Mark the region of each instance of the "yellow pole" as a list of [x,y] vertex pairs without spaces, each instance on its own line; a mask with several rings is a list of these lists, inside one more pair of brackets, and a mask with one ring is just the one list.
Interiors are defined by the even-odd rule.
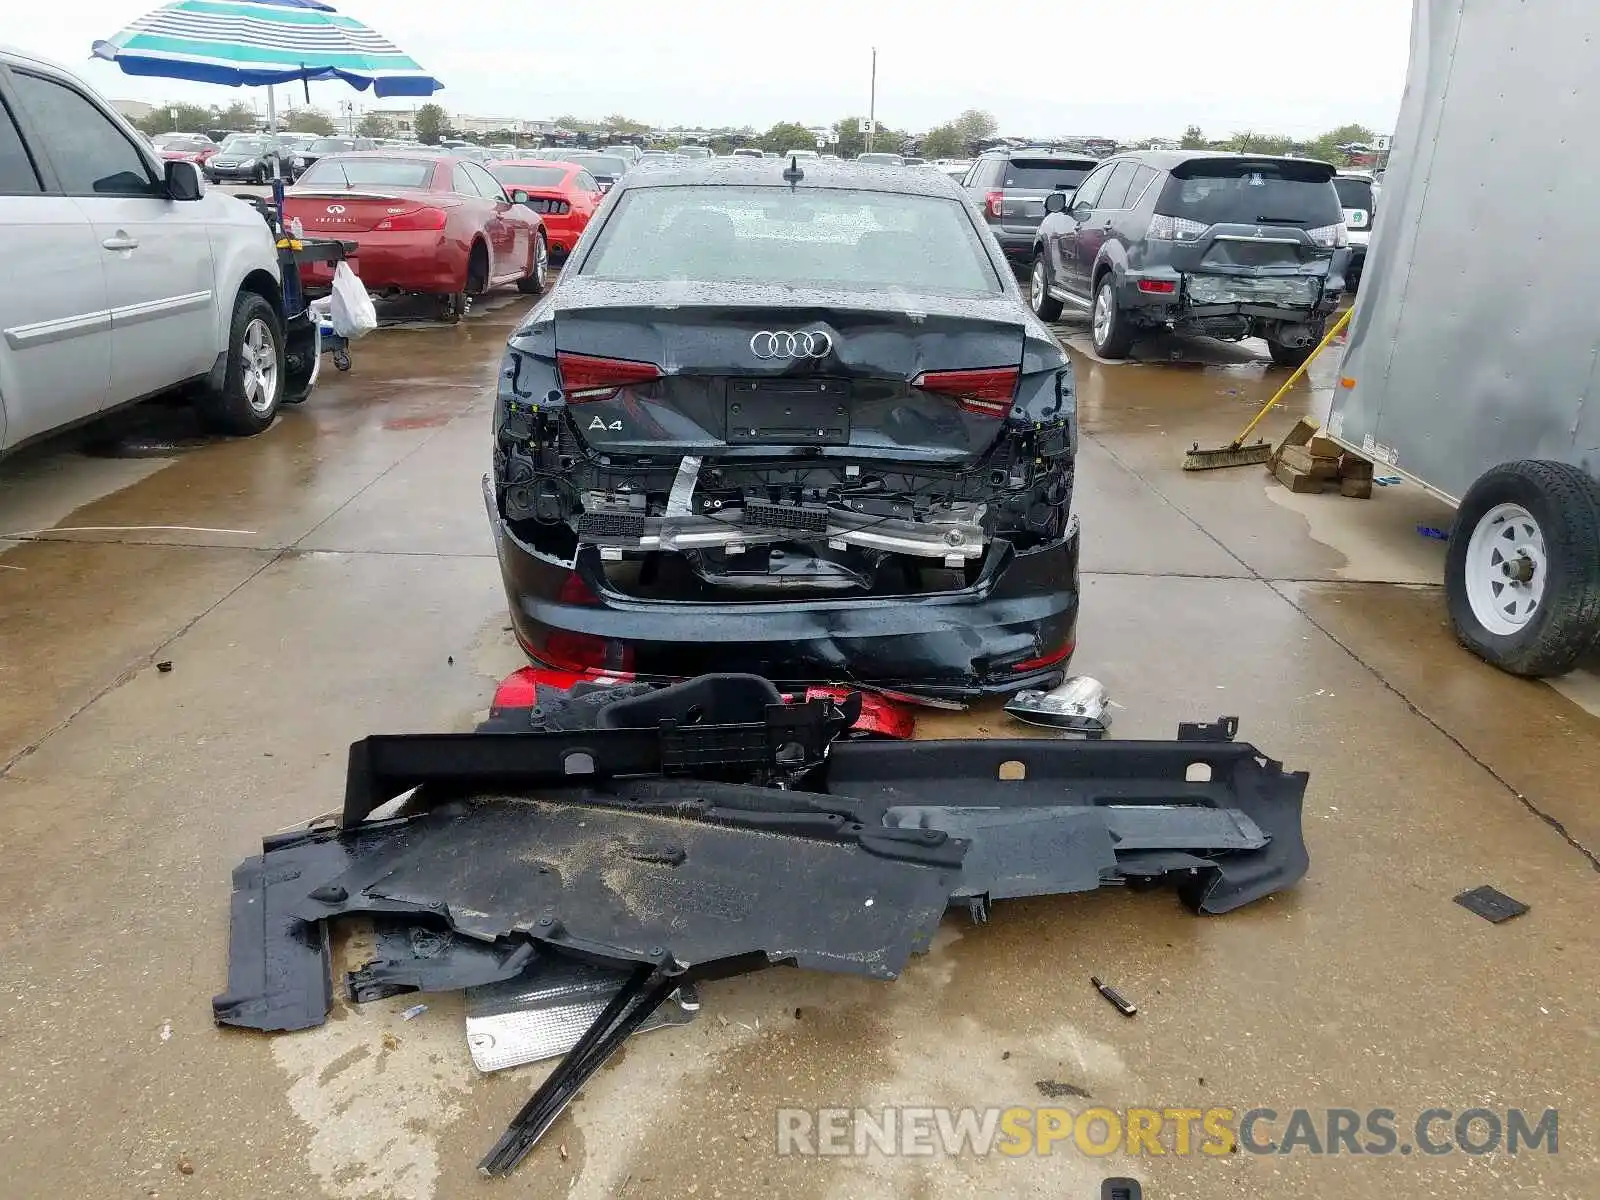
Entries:
[[1263,418],[1283,398],[1306,371],[1311,361],[1348,325],[1354,307],[1345,310],[1309,356],[1296,369],[1266,404],[1255,416],[1230,445],[1227,449],[1239,449],[1245,440]]

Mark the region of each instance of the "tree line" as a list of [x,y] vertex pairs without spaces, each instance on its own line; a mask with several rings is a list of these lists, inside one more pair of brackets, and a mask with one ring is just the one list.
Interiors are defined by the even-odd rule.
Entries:
[[[1189,125],[1181,141],[1182,147],[1280,155],[1291,154],[1346,165],[1350,158],[1343,146],[1373,143],[1375,132],[1360,124],[1345,124],[1309,140],[1244,129],[1219,139],[1209,139],[1198,125]],[[998,120],[985,110],[969,109],[918,138],[880,125],[871,142],[874,151],[915,152],[927,159],[970,158],[995,140]],[[252,106],[237,102],[225,107],[184,104],[162,105],[133,123],[148,135],[179,131],[229,130],[252,131],[258,127],[259,116]],[[751,147],[779,153],[814,147],[816,136],[809,126],[785,120],[760,133],[750,126],[715,130],[708,142],[714,153],[725,154],[736,148]],[[556,119],[559,127],[581,133],[636,137],[649,134],[650,125],[617,112],[597,122],[567,114]],[[864,117],[847,116],[831,124],[826,148],[844,158],[853,158],[868,149]],[[416,140],[433,145],[453,133],[448,112],[439,104],[427,103],[416,109],[413,129]],[[336,132],[335,123],[325,111],[312,107],[291,109],[279,119],[280,130],[327,136]],[[399,132],[388,118],[368,112],[357,124],[354,132],[365,137],[390,138]],[[517,141],[517,132],[504,129],[484,136],[487,141]]]

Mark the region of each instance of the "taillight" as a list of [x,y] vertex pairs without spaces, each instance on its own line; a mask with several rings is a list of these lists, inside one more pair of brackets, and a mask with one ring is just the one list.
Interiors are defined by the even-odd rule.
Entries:
[[1176,281],[1164,279],[1140,279],[1137,283],[1137,288],[1141,293],[1166,295],[1176,293]]
[[1003,212],[1004,195],[1002,191],[991,191],[986,194],[985,205],[989,215],[996,218],[1002,216]]
[[1349,245],[1348,226],[1342,221],[1337,224],[1314,228],[1307,231],[1312,240],[1320,246],[1327,248],[1344,248]]
[[600,603],[599,598],[577,570],[573,570],[563,584],[558,594],[558,602],[565,604],[592,606]]
[[374,231],[434,231],[443,229],[447,221],[447,214],[443,209],[425,207],[402,213],[388,216],[374,225]]
[[557,363],[562,385],[569,403],[584,403],[611,397],[622,387],[659,379],[662,374],[660,368],[652,363],[558,352]]
[[1074,653],[1075,643],[1069,642],[1062,647],[1050,653],[1018,662],[1012,665],[1010,669],[1014,672],[1031,672],[1058,665],[1068,659]]
[[1150,239],[1173,241],[1194,241],[1210,227],[1204,223],[1186,218],[1157,213],[1152,215],[1145,234]]
[[961,409],[979,416],[1002,419],[1010,413],[1020,371],[1013,366],[950,371],[924,372],[911,381],[913,386],[927,392],[950,396]]

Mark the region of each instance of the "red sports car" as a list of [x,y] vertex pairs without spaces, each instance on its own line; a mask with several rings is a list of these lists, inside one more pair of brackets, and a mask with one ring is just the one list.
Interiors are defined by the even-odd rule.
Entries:
[[[359,244],[356,271],[370,292],[423,294],[438,297],[445,319],[459,319],[467,298],[513,282],[524,293],[538,294],[545,290],[550,238],[538,214],[515,202],[479,162],[447,155],[411,154],[390,151],[332,155],[317,160],[286,195],[285,221],[299,220],[306,235],[338,238]],[[312,291],[331,286],[333,268],[323,263],[301,268],[303,281]]]
[[538,159],[511,159],[493,162],[489,168],[516,200],[523,193],[527,199],[519,201],[541,216],[548,232],[552,256],[558,261],[565,258],[572,250],[605,195],[599,184],[586,168],[576,164]]
[[203,164],[216,154],[220,147],[208,137],[196,134],[169,133],[157,135],[151,139],[152,146],[163,160],[180,160]]

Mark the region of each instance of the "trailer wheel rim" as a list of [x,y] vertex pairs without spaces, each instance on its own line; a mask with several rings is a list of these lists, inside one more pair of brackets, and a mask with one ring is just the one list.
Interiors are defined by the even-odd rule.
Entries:
[[1544,537],[1536,519],[1521,505],[1506,503],[1491,508],[1478,522],[1471,535],[1464,560],[1465,591],[1474,616],[1490,634],[1509,637],[1522,631],[1537,614],[1544,598],[1548,562]]

